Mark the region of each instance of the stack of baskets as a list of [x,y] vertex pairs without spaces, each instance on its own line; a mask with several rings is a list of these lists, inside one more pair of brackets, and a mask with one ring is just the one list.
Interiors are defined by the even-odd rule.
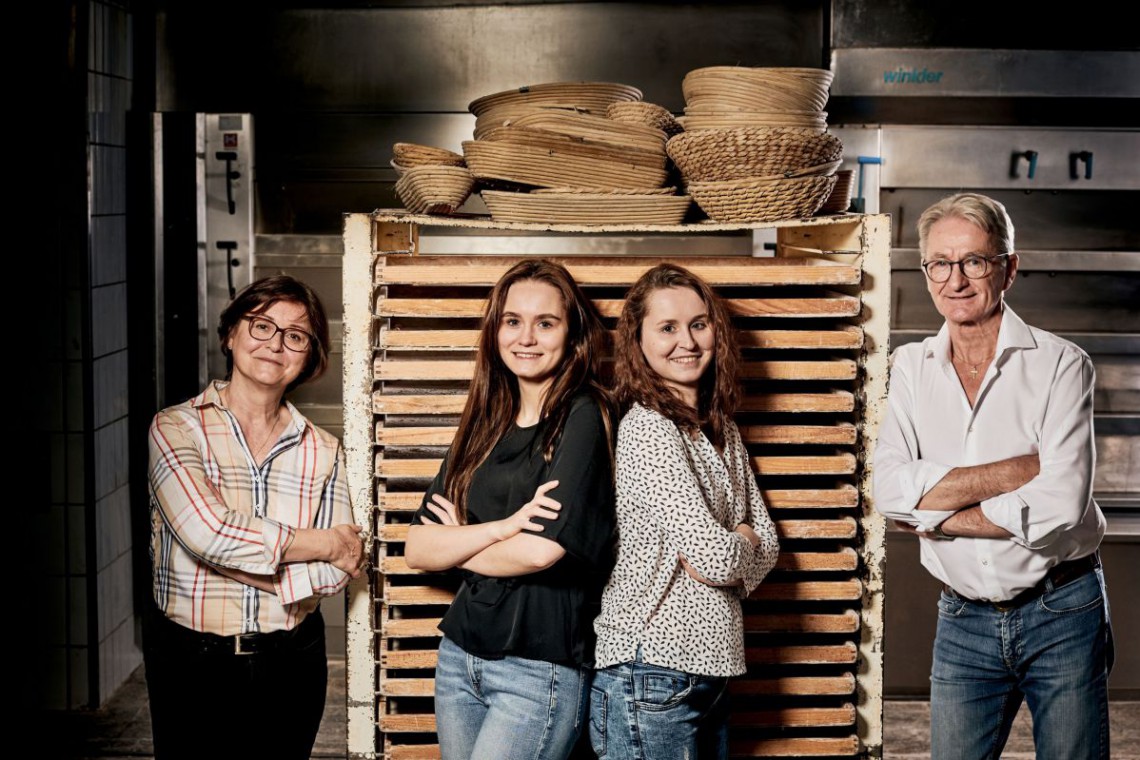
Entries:
[[[463,142],[464,161],[482,186],[482,197],[496,221],[581,224],[635,223],[664,224],[681,222],[691,200],[663,187],[668,176],[666,151],[668,111],[642,102],[640,90],[620,83],[544,83],[481,97],[468,106],[476,118],[475,140]],[[610,109],[622,118],[609,118]]]
[[474,175],[466,168],[463,156],[445,149],[409,143],[395,143],[393,147],[393,159],[391,164],[399,177],[395,187],[396,193],[406,208],[414,213],[451,214],[464,203],[474,189],[475,181]]
[[794,68],[750,68],[721,66],[694,70],[685,77],[683,88],[687,103],[683,134],[671,138],[666,149],[681,173],[686,190],[713,221],[732,223],[767,222],[811,216],[821,208],[836,185],[835,173],[842,160],[842,142],[826,132],[827,89],[832,77],[830,70]]

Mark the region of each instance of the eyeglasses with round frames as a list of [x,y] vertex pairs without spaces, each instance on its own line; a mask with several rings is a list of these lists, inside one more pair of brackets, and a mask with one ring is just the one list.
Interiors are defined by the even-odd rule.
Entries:
[[941,283],[948,281],[952,274],[954,267],[957,266],[965,277],[973,280],[985,278],[990,272],[992,264],[1004,257],[1009,257],[1008,252],[991,256],[976,254],[968,255],[957,262],[944,259],[935,259],[921,263],[921,265],[926,275],[932,282]]
[[279,333],[283,335],[282,344],[285,348],[295,352],[305,352],[315,340],[314,336],[302,330],[295,328],[281,328],[275,322],[265,317],[248,315],[242,318],[249,321],[249,335],[259,341],[266,342],[271,340]]

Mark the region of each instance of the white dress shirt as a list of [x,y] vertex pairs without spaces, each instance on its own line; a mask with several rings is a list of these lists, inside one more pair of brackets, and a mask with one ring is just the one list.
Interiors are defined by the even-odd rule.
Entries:
[[1093,431],[1094,368],[1083,349],[1052,334],[1027,325],[1005,305],[994,356],[972,409],[951,361],[949,333],[945,323],[937,336],[898,348],[893,354],[888,409],[879,431],[873,462],[873,506],[887,517],[917,526],[922,531],[932,530],[954,512],[916,509],[921,498],[955,467],[979,465],[1037,452],[1040,459],[1040,474],[1018,490],[980,502],[984,516],[1013,535],[1009,539],[958,538],[952,541],[921,539],[921,561],[930,573],[964,596],[1001,602],[1036,584],[1056,563],[1089,555],[1098,548],[1107,523],[1092,495],[1095,454]]

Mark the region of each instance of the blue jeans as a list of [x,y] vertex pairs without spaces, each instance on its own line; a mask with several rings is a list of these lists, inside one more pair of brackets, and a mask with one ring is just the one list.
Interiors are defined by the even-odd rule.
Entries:
[[596,671],[591,694],[589,735],[597,757],[606,760],[706,760],[728,758],[728,678],[701,676],[636,661],[621,664]]
[[486,659],[471,655],[445,637],[440,645],[435,684],[435,711],[442,760],[559,760],[568,756],[580,734],[586,717],[592,672],[588,669],[510,656],[499,659]]
[[1112,662],[1112,638],[1101,572],[1097,570],[1061,587],[1048,586],[1045,595],[1006,612],[944,592],[940,599],[931,681],[931,747],[933,760],[974,760],[999,758],[1021,703],[1026,700],[1031,711],[1037,758],[1073,760],[1109,757],[1107,678]]

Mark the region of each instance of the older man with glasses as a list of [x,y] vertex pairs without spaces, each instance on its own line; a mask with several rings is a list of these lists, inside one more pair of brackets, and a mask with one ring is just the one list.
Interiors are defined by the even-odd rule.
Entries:
[[980,194],[960,193],[933,204],[919,219],[920,249],[929,292],[945,323],[935,337],[901,347],[893,354],[888,410],[880,430],[874,458],[874,506],[900,527],[919,536],[923,566],[943,583],[931,679],[931,742],[933,759],[999,758],[1022,700],[1029,701],[1038,758],[1107,758],[1109,751],[1107,680],[1112,661],[1112,638],[1098,548],[1105,530],[1105,518],[1092,496],[1095,455],[1093,432],[1094,369],[1088,355],[1076,345],[1024,323],[1003,301],[1019,270],[1012,223],[1001,203]]

